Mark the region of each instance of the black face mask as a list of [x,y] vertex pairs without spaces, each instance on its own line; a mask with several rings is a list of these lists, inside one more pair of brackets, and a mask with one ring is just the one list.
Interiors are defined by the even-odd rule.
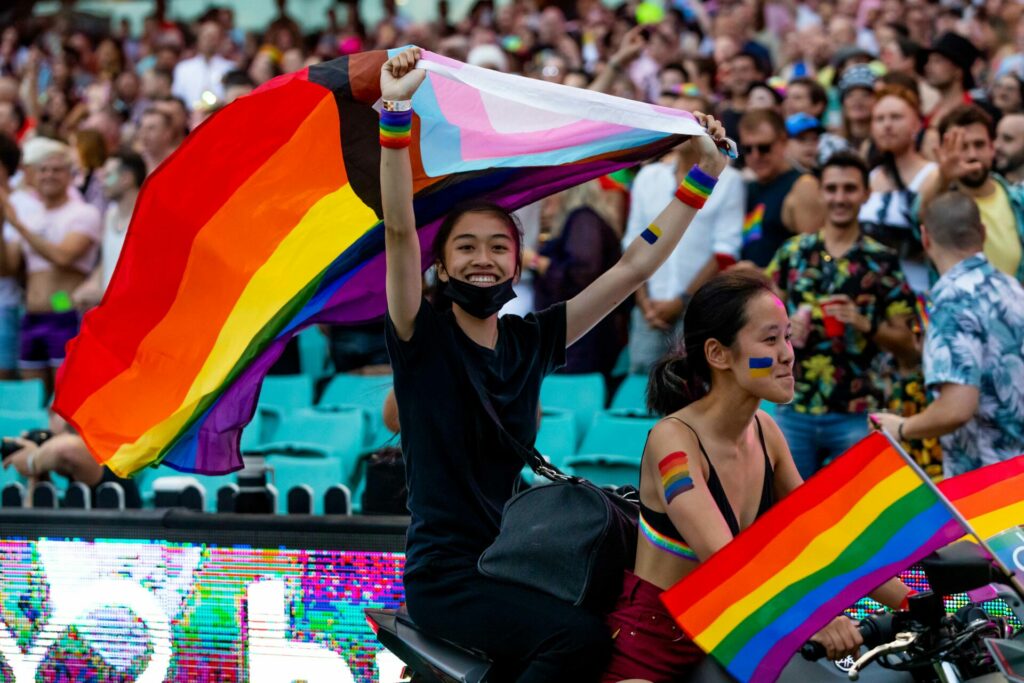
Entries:
[[513,284],[511,279],[495,285],[484,287],[475,285],[462,281],[450,278],[441,289],[441,293],[469,314],[480,319],[485,319],[496,313],[508,302],[517,296],[513,289]]

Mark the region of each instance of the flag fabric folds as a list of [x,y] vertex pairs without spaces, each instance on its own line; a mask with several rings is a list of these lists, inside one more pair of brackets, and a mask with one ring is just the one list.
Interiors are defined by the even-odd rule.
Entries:
[[[390,54],[379,50],[345,57],[276,79],[230,105],[199,127],[144,185],[114,277],[101,304],[85,316],[80,335],[69,345],[53,407],[76,427],[97,460],[122,476],[161,462],[183,471],[220,475],[240,468],[239,432],[254,414],[260,382],[293,334],[313,323],[360,323],[384,314],[384,267],[379,180],[379,70]],[[472,67],[426,51],[420,63],[429,73],[414,98],[413,144],[414,202],[421,244],[428,245],[446,211],[462,199],[488,199],[512,210],[584,181],[612,173],[665,152],[688,136],[705,133],[692,114]]]
[[806,482],[662,596],[664,603],[688,635],[740,681],[773,681],[802,643],[854,602],[924,556],[963,535],[966,531],[952,516],[938,495],[880,434],[875,432]]
[[981,539],[987,539],[1014,526],[1024,525],[1024,454],[1010,460],[989,465],[940,482],[938,488],[964,517]]

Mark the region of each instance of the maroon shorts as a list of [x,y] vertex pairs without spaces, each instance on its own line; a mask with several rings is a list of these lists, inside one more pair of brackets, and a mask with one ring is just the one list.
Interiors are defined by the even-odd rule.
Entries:
[[675,622],[659,599],[662,589],[627,571],[624,577],[623,590],[612,613],[606,619],[614,639],[611,659],[601,683],[611,683],[634,678],[645,679],[654,683],[679,681],[704,659],[704,653],[685,634]]

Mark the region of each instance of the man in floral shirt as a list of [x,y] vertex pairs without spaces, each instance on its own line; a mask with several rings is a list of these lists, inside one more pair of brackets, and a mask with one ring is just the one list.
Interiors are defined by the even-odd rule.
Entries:
[[955,191],[942,195],[927,207],[922,235],[923,246],[941,276],[931,291],[930,322],[926,334],[924,350],[924,378],[935,399],[926,410],[909,418],[887,414],[874,417],[889,432],[906,440],[941,436],[944,476],[950,477],[1024,453],[1024,290],[1015,279],[998,271],[982,253],[986,235],[977,206],[969,197]]
[[870,194],[867,167],[857,154],[839,151],[827,160],[822,169],[822,194],[828,210],[823,230],[791,238],[781,247],[767,269],[785,301],[793,324],[796,390],[793,402],[778,409],[776,419],[784,432],[801,475],[807,479],[826,461],[840,454],[867,434],[867,412],[876,408],[881,397],[870,366],[881,349],[914,354],[914,341],[910,326],[915,300],[901,273],[897,253],[862,233],[856,216]]

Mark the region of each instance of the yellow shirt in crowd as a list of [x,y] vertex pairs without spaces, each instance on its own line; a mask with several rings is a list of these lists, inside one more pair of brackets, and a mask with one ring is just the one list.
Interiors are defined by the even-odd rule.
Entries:
[[1016,279],[1022,255],[1022,246],[1017,230],[1016,221],[1009,198],[1002,186],[994,182],[996,191],[984,198],[975,198],[986,232],[984,247],[984,254],[997,269]]

